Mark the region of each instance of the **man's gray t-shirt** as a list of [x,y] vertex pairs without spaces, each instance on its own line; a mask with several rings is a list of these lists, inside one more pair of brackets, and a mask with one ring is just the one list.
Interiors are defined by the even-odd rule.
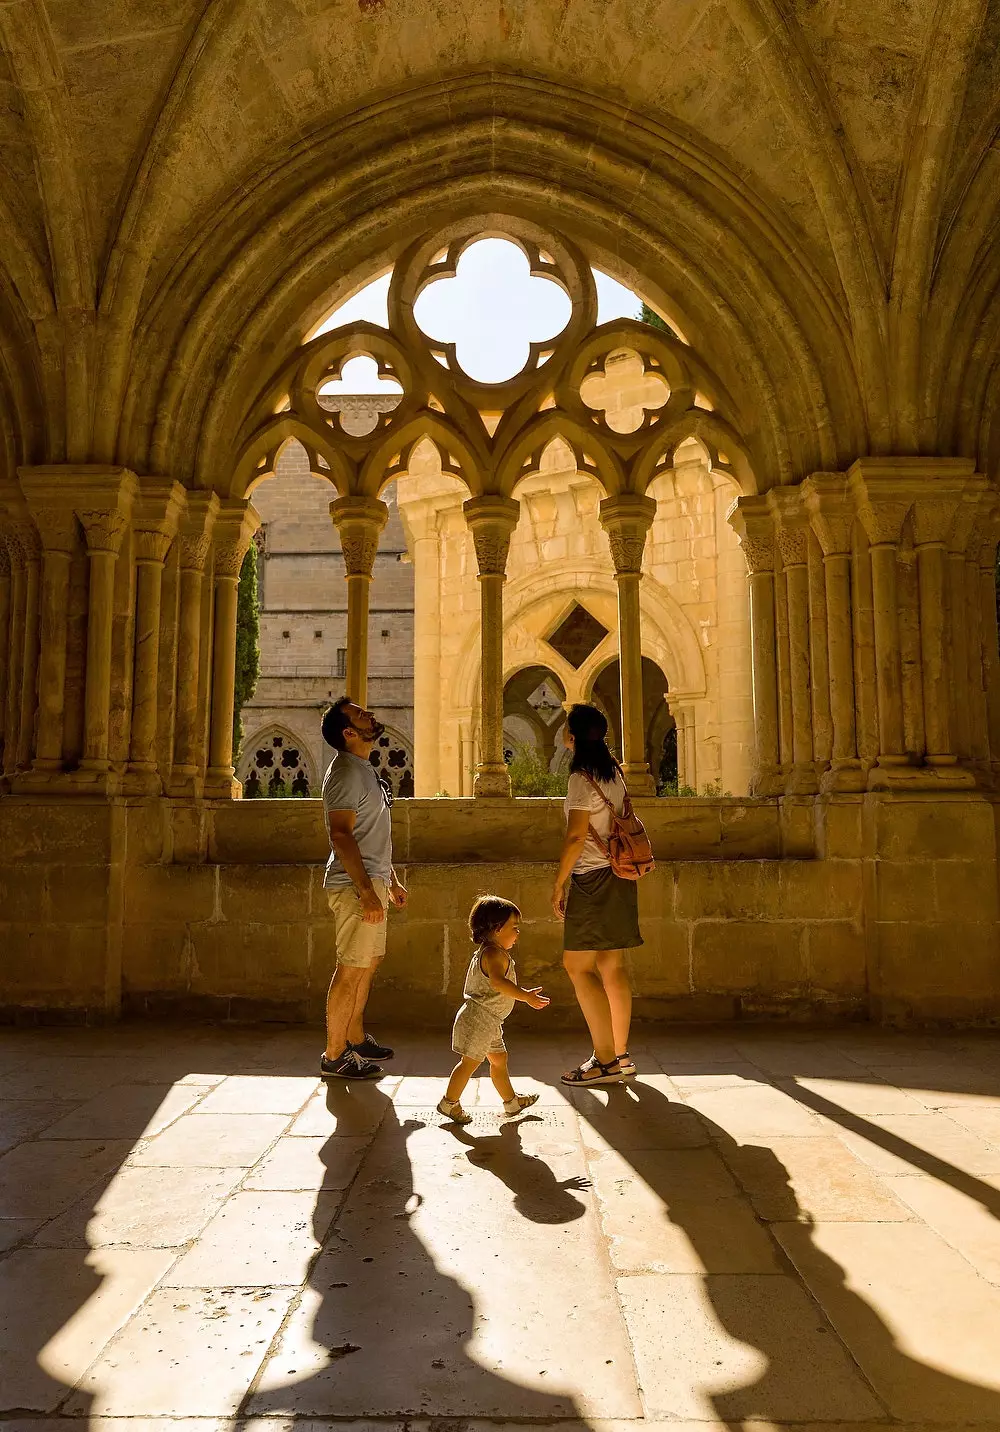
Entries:
[[[391,814],[385,791],[372,765],[367,761],[347,752],[338,752],[325,773],[322,791],[325,820],[329,831],[329,812],[335,810],[355,810],[356,816],[353,832],[366,872],[370,878],[390,881],[392,864],[391,847]],[[331,850],[324,877],[324,887],[339,888],[350,886],[352,882],[335,851]]]

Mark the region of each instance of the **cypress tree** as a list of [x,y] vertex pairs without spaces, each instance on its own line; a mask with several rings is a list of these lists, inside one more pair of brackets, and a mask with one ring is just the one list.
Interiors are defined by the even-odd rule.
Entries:
[[233,764],[238,763],[243,736],[242,706],[253,697],[260,672],[259,611],[257,576],[257,548],[252,542],[243,560],[238,587],[233,742]]

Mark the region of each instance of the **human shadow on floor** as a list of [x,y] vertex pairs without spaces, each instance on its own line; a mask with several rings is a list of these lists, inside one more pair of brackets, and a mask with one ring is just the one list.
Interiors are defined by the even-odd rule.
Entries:
[[[470,1293],[440,1267],[451,1250],[442,1246],[432,1253],[413,1228],[422,1200],[416,1189],[406,1142],[426,1127],[421,1119],[410,1117],[374,1084],[330,1086],[327,1103],[336,1129],[320,1155],[333,1165],[341,1132],[376,1130],[333,1229],[316,1227],[317,1238],[326,1244],[312,1266],[304,1299],[292,1316],[257,1390],[240,1411],[244,1418],[277,1414],[346,1418],[429,1416],[501,1418],[537,1421],[578,1418],[575,1402],[569,1394],[547,1394],[509,1380],[474,1361],[467,1348],[474,1335],[476,1308]],[[460,1223],[448,1232],[456,1247],[469,1235]]]
[[[781,1205],[780,1239],[766,1226],[772,1262],[742,1257],[739,1238],[720,1240],[718,1225],[734,1216],[723,1204],[742,1194],[736,1178],[728,1197],[719,1198],[724,1171],[715,1167],[711,1194],[701,1197],[684,1149],[692,1147],[691,1108],[674,1103],[652,1085],[636,1083],[607,1089],[574,1091],[573,1101],[582,1116],[663,1204],[665,1217],[684,1234],[701,1267],[705,1298],[727,1338],[745,1346],[731,1355],[745,1363],[748,1349],[764,1364],[760,1374],[735,1386],[716,1370],[730,1349],[699,1356],[695,1333],[701,1299],[683,1304],[685,1278],[662,1278],[659,1293],[646,1287],[642,1316],[647,1323],[662,1314],[666,1325],[690,1330],[680,1345],[663,1344],[658,1366],[644,1369],[641,1351],[637,1361],[649,1417],[704,1417],[706,1406],[732,1429],[763,1423],[883,1420],[887,1415],[907,1421],[1000,1426],[1000,1391],[950,1374],[908,1355],[872,1306],[852,1288],[842,1267],[817,1244],[812,1220],[796,1199],[787,1170],[770,1148],[738,1143],[701,1113],[697,1116],[722,1162],[730,1178],[751,1159],[757,1185],[763,1181]],[[825,1321],[844,1331],[849,1352]]]
[[504,1183],[514,1196],[514,1207],[523,1217],[535,1223],[557,1225],[574,1221],[586,1213],[585,1205],[571,1195],[576,1191],[583,1191],[591,1186],[588,1178],[578,1175],[560,1181],[545,1160],[527,1152],[521,1142],[521,1129],[525,1123],[544,1122],[536,1116],[527,1115],[519,1121],[504,1123],[497,1134],[481,1136],[470,1134],[466,1128],[456,1125],[446,1125],[447,1131],[468,1150],[467,1159],[475,1167],[484,1169]]

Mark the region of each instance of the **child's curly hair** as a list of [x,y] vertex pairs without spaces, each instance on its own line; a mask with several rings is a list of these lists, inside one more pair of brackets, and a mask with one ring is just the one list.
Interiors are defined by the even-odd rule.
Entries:
[[520,909],[511,901],[493,894],[483,894],[476,899],[469,916],[469,928],[473,942],[479,945],[502,928],[509,918],[520,915]]

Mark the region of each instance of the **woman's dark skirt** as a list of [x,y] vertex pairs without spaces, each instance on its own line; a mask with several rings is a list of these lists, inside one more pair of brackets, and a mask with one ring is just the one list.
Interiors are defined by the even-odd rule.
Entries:
[[571,876],[564,920],[564,949],[573,951],[626,949],[644,944],[638,925],[637,896],[637,882],[621,879],[608,867]]

